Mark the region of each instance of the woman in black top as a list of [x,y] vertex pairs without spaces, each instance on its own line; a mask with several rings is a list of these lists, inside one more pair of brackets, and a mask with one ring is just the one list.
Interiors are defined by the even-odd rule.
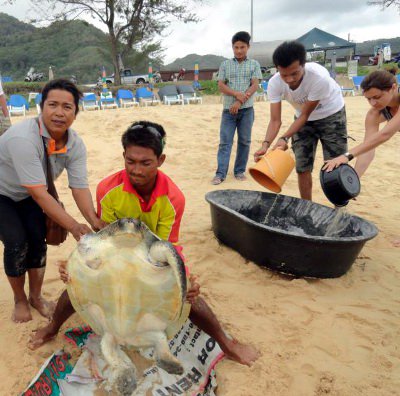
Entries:
[[[400,131],[400,113],[399,109],[400,103],[400,96],[397,83],[396,78],[392,73],[385,70],[371,72],[360,84],[364,95],[370,103],[371,107],[366,116],[365,121],[365,137],[364,142],[344,154],[326,162],[324,169],[330,171],[342,164],[348,162],[354,157],[360,156],[355,165],[355,169],[360,177],[364,174],[374,157],[375,148],[391,138],[396,132]],[[384,122],[388,123],[379,132],[379,125]]]

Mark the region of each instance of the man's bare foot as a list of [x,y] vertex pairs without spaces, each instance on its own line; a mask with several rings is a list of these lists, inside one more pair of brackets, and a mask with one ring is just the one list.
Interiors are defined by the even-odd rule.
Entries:
[[396,238],[398,239],[394,239],[392,242],[392,245],[395,247],[400,247],[400,239]]
[[30,321],[32,318],[30,310],[28,301],[26,300],[20,300],[22,301],[15,302],[15,305],[14,310],[12,316],[12,320],[17,323],[21,323]]
[[46,326],[42,328],[36,330],[34,334],[31,337],[28,343],[28,347],[32,350],[34,350],[40,347],[44,344],[50,341],[54,338],[55,338],[58,332],[58,331],[54,329],[51,323]]
[[225,344],[223,348],[221,344],[221,347],[227,358],[237,362],[244,365],[250,366],[259,358],[260,354],[253,346],[249,345],[242,344],[234,339],[228,341],[226,345]]
[[32,306],[34,308],[43,316],[49,319],[51,319],[55,309],[55,304],[54,302],[50,302],[46,300],[42,297],[37,298],[29,297],[29,302]]

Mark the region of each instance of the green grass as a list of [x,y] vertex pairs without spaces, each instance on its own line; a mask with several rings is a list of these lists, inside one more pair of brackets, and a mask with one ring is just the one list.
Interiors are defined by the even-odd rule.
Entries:
[[[218,82],[213,80],[201,80],[200,83],[202,88],[200,92],[201,95],[220,95],[220,93],[218,87]],[[168,81],[170,82],[165,82],[154,84],[154,87],[159,89],[160,88],[169,85],[175,85],[176,83],[177,82]]]
[[[366,75],[372,72],[373,71],[378,70],[378,66],[358,66],[358,70],[357,75],[361,76]],[[388,70],[395,68],[396,70],[396,74],[399,74],[400,71],[396,63],[387,63],[383,65],[383,69]],[[335,70],[337,74],[340,74],[347,75],[347,67],[336,67]]]
[[220,93],[218,87],[218,82],[213,80],[201,80],[203,81],[199,81],[201,85],[202,88],[201,93],[204,95],[220,95]]

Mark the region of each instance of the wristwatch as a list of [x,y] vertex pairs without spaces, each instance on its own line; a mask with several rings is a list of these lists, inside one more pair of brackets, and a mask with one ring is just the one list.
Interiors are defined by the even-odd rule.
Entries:
[[349,161],[351,161],[354,157],[354,155],[349,152],[347,152],[343,154],[348,160]]
[[290,138],[285,136],[282,136],[278,139],[281,139],[285,141],[287,143],[288,143]]

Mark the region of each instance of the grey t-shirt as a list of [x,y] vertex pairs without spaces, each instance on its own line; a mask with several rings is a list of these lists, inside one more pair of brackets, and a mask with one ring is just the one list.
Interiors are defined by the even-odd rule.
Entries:
[[[32,118],[18,123],[9,128],[0,138],[0,194],[9,197],[15,201],[19,201],[30,196],[25,186],[47,186],[46,178],[47,168],[42,135],[45,139],[47,147],[51,147],[51,137],[40,118]],[[49,155],[54,181],[66,168],[70,188],[88,188],[86,156],[86,148],[82,140],[73,129],[69,129],[67,143],[64,152],[54,152]],[[38,120],[41,124],[41,137]]]

